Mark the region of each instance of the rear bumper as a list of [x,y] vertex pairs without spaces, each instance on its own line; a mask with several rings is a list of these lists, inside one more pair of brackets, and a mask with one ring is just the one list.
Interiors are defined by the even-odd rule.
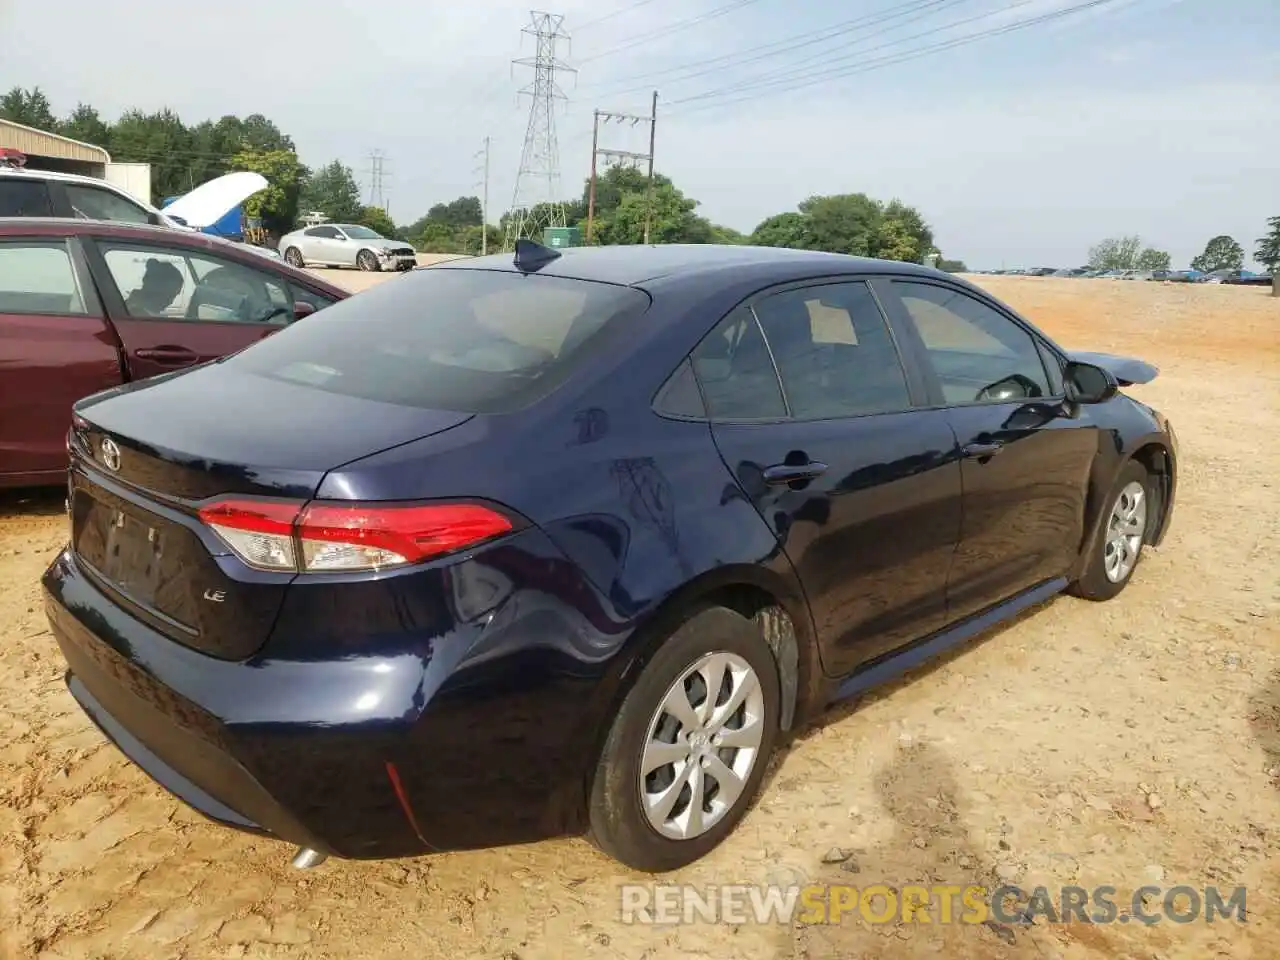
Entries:
[[[226,661],[174,643],[112,602],[85,574],[69,550],[56,559],[44,576],[46,614],[68,666],[67,685],[80,706],[116,746],[166,790],[214,821],[346,858],[384,858],[536,840],[582,830],[586,784],[629,628],[585,608],[594,595],[539,531],[531,530],[450,566],[371,584],[348,612],[333,606],[333,594],[291,593],[270,644],[250,661]],[[511,582],[526,574],[539,582],[486,596],[497,569]],[[455,585],[448,613],[421,599],[440,583]],[[388,636],[378,614],[399,620],[400,633]],[[398,595],[379,599],[374,588]]]

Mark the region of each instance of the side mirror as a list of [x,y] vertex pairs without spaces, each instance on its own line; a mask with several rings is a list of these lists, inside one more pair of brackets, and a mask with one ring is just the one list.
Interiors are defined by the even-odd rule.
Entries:
[[1066,364],[1064,371],[1064,383],[1067,399],[1076,403],[1085,404],[1103,403],[1115,396],[1119,389],[1118,382],[1113,375],[1101,367],[1093,364],[1072,361]]
[[293,305],[293,312],[295,320],[299,320],[305,317],[316,313],[316,308],[312,303],[304,301],[296,301]]
[[188,227],[189,223],[186,219],[179,216],[175,216],[166,214],[169,220],[178,225],[184,227]]

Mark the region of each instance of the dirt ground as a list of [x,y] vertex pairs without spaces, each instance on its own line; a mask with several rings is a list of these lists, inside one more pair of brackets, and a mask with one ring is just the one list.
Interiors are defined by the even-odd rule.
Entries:
[[[1160,365],[1161,377],[1132,393],[1164,409],[1176,423],[1181,445],[1180,491],[1172,532],[1159,553],[1148,553],[1126,593],[1107,605],[1062,598],[810,730],[779,760],[761,801],[722,849],[671,879],[696,884],[807,881],[900,885],[925,882],[1114,885],[1119,904],[1141,884],[1248,887],[1249,923],[893,926],[627,925],[620,923],[618,884],[639,880],[577,840],[385,863],[330,862],[306,874],[288,868],[289,848],[213,826],[171,799],[102,740],[64,690],[60,660],[40,609],[37,579],[65,538],[61,493],[0,497],[0,957],[109,958],[688,958],[1135,958],[1274,958],[1280,876],[1280,303],[1263,289],[1027,278],[975,278],[1040,323],[1064,345],[1137,354]],[[853,855],[840,866],[821,861],[837,845]],[[342,272],[340,283],[368,279]]]

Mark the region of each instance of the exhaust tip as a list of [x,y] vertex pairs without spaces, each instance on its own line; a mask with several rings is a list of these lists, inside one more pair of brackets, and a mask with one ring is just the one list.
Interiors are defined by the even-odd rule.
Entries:
[[295,869],[304,870],[315,868],[328,859],[327,855],[306,847],[299,847],[290,863]]

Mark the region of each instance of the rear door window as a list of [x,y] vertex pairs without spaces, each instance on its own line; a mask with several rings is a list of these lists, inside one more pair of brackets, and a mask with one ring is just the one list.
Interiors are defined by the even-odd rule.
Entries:
[[15,176],[0,176],[0,217],[53,217],[53,212],[48,188],[44,182]]
[[0,245],[0,314],[82,315],[86,313],[85,302],[67,246],[64,241],[2,241]]
[[333,393],[409,406],[478,413],[499,413],[521,408],[549,393],[590,356],[609,331],[633,321],[649,307],[649,296],[633,288],[557,277],[454,268],[424,271],[373,288],[324,310],[226,361],[240,370]]

